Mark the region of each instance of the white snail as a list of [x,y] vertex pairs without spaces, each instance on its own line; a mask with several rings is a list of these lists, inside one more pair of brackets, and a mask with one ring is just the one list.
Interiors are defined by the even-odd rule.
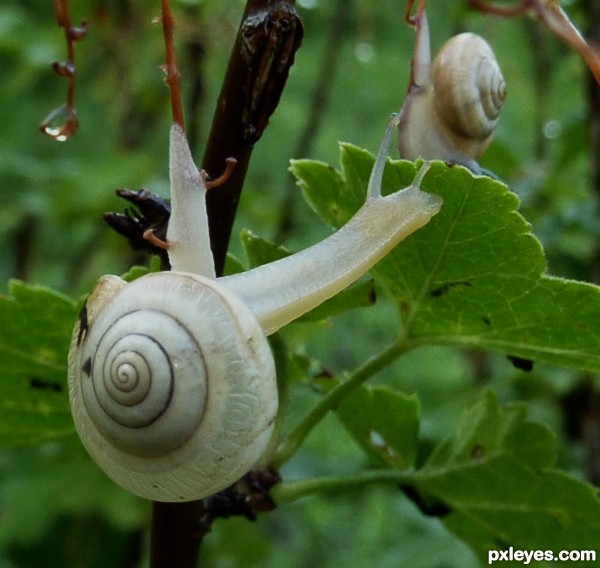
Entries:
[[484,39],[474,33],[462,33],[449,39],[431,63],[428,26],[424,7],[416,18],[417,33],[409,89],[400,114],[399,137],[398,147],[401,157],[409,159],[441,159],[466,165],[478,172],[479,168],[476,162],[489,145],[502,108],[506,93],[505,82],[492,49]]
[[170,173],[172,210],[167,233],[168,251],[173,271],[149,274],[127,284],[116,276],[103,276],[89,296],[74,329],[69,359],[69,392],[75,426],[86,449],[102,469],[119,485],[139,496],[158,501],[188,501],[202,498],[229,486],[258,463],[267,448],[277,411],[277,393],[274,365],[266,336],[329,298],[358,278],[405,237],[426,223],[441,208],[441,198],[418,189],[426,169],[422,169],[410,187],[384,198],[379,191],[393,128],[397,125],[394,119],[389,124],[371,176],[366,202],[345,226],[325,240],[288,258],[234,276],[215,278],[208,238],[204,180],[195,166],[181,127],[173,125],[170,144]]

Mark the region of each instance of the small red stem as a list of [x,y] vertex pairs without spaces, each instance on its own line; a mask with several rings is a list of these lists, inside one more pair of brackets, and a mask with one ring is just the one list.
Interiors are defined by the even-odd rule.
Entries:
[[[66,62],[53,62],[52,69],[59,75],[66,78],[68,82],[67,97],[66,103],[50,112],[40,126],[41,131],[58,140],[66,140],[75,134],[78,128],[78,121],[75,106],[75,93],[76,73],[74,44],[86,36],[88,23],[84,20],[78,27],[72,25],[68,0],[54,0],[54,10],[57,23],[63,30],[67,48],[67,57]],[[55,120],[64,115],[65,119],[63,124],[59,127],[51,126]]]
[[426,7],[426,0],[418,0],[419,4],[418,5],[417,12],[414,17],[411,14],[413,7],[415,3],[415,0],[408,0],[406,12],[405,17],[406,23],[414,27],[417,27],[424,12]]
[[[506,8],[490,4],[485,0],[469,0],[469,5],[474,8],[486,13],[503,17],[514,17],[522,15],[532,10],[543,23],[562,41],[569,47],[579,53],[596,79],[600,84],[600,55],[596,49],[589,44],[580,33],[556,0],[523,0],[513,8]],[[414,1],[410,0],[410,5]]]
[[174,34],[175,22],[172,14],[169,0],[162,0],[162,22],[165,44],[165,49],[166,53],[164,69],[166,76],[166,82],[170,90],[173,122],[177,124],[184,130],[185,128],[183,107],[182,103],[179,79],[180,75],[177,65],[175,48],[174,43]]
[[507,7],[491,5],[485,0],[469,0],[469,5],[473,8],[489,14],[505,17],[516,17],[524,14],[533,7],[533,2],[530,0],[521,0],[520,3],[513,7]]

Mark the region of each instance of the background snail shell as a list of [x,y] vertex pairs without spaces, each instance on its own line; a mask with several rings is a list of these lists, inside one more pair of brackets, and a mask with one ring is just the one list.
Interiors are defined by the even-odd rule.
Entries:
[[127,285],[116,277],[102,277],[88,300],[94,311],[85,313],[74,331],[69,367],[70,395],[75,424],[84,446],[97,463],[126,489],[140,496],[159,501],[184,501],[202,498],[223,489],[237,480],[257,462],[265,450],[271,435],[277,410],[277,393],[274,364],[267,340],[255,316],[244,303],[213,280],[193,274],[165,272],[149,274]]
[[[505,81],[491,47],[484,39],[474,33],[463,33],[453,37],[445,43],[432,63],[418,59],[424,55],[429,58],[429,50],[416,49],[413,61],[413,75],[421,83],[412,85],[401,112],[398,148],[402,157],[413,160],[418,158],[447,160],[465,164],[478,169],[476,161],[487,148],[497,124],[506,94]],[[423,34],[417,34],[417,42],[430,42],[425,21]]]
[[[484,39],[474,33],[461,33],[446,42],[433,62],[432,76],[436,114],[448,127],[465,154],[477,158],[487,147],[499,119],[506,92],[504,79],[491,47]],[[459,141],[459,137],[472,141],[472,145]]]

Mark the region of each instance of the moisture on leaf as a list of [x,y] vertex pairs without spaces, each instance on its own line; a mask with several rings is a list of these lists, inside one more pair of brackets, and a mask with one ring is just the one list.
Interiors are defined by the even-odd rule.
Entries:
[[378,463],[401,469],[412,466],[417,454],[417,437],[420,414],[420,406],[416,395],[409,395],[382,387],[371,387],[363,385],[346,398],[336,411],[338,417],[354,438],[368,455]]

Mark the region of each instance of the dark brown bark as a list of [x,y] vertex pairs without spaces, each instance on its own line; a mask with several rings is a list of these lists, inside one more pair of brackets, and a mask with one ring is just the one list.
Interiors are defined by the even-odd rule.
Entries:
[[233,157],[238,161],[232,176],[217,189],[208,193],[207,202],[212,247],[217,275],[222,272],[236,211],[254,145],[258,141],[278,103],[303,35],[302,24],[295,10],[293,1],[249,0],[240,24],[217,105],[202,165],[203,169],[211,176],[217,176],[223,171],[226,158]]

